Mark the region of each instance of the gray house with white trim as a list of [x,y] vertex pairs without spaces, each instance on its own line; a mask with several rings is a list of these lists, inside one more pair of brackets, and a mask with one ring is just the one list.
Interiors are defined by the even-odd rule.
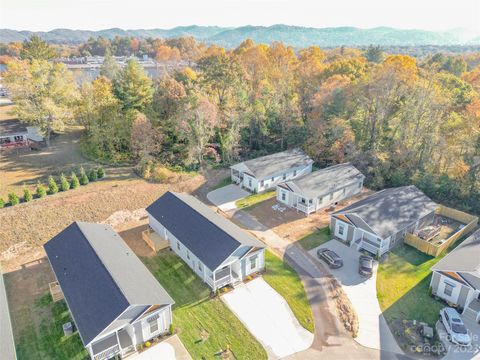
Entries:
[[265,245],[230,221],[219,215],[196,198],[188,194],[182,193],[167,192],[147,208],[150,227],[163,238],[169,241],[171,249],[207,284],[214,290],[229,285],[235,285],[243,281],[248,275],[262,271],[265,265],[264,255]]
[[234,165],[230,167],[231,171],[231,176],[232,182],[236,183],[248,190],[254,192],[261,192],[275,187],[280,183],[300,177],[312,172],[312,168],[313,160],[300,149],[291,149],[285,151],[260,157],[242,162]]
[[74,222],[44,245],[49,261],[64,295],[65,300],[82,341],[92,359],[98,360],[109,359],[117,355],[123,356],[136,351],[136,346],[157,336],[167,333],[172,322],[172,307],[174,301],[118,234],[109,225]]
[[432,276],[430,284],[432,290],[432,294],[441,298],[449,303],[454,304],[463,309],[463,314],[476,322],[480,321],[480,228],[465,240],[456,248],[432,267]]
[[437,205],[415,186],[406,186],[394,188],[384,189],[346,207],[332,214],[330,222],[331,235],[357,249],[363,249],[375,254],[382,255],[402,242],[406,233],[412,233],[417,229],[425,226],[433,222]]
[[352,197],[360,193],[363,187],[364,175],[350,163],[345,163],[328,167],[311,173],[300,178],[297,178],[277,185],[276,194],[277,201],[303,212],[307,215],[311,213]]

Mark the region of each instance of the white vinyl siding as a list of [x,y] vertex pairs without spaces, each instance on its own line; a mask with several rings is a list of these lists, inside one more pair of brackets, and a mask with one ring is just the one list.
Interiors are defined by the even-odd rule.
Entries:
[[278,184],[303,176],[312,172],[312,165],[308,165],[308,166],[286,169],[274,174],[270,174],[261,179],[257,179],[251,176],[246,174],[244,175],[243,186],[249,190],[253,192],[253,191],[260,192],[274,188]]

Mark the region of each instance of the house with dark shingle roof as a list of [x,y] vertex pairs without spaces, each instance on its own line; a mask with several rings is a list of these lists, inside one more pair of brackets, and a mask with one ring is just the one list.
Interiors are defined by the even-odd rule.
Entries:
[[74,222],[44,245],[48,258],[82,341],[92,359],[98,360],[109,359],[117,355],[123,356],[136,350],[136,346],[168,331],[172,320],[172,306],[175,302],[118,234],[110,226],[99,224]]
[[402,242],[406,233],[412,233],[417,229],[433,223],[436,209],[438,205],[430,199],[414,185],[394,188],[384,189],[346,207],[332,214],[330,222],[331,233],[334,237],[360,249],[366,250],[374,254],[382,255],[395,246]]
[[285,151],[260,157],[242,162],[231,166],[231,178],[233,182],[238,184],[250,191],[255,192],[261,192],[273,188],[280,183],[300,177],[309,173],[312,171],[313,160],[300,149],[291,149]]
[[214,290],[229,285],[235,285],[251,274],[262,271],[264,267],[264,244],[230,221],[221,216],[190,194],[167,192],[146,209],[148,214],[150,227],[164,239],[168,240],[171,248],[200,278]]
[[477,323],[480,319],[480,228],[465,240],[451,252],[443,258],[432,267],[432,276],[430,284],[433,294],[452,304],[456,305],[463,309],[463,314]]
[[361,192],[363,187],[364,175],[350,163],[345,163],[328,167],[308,174],[302,177],[287,181],[277,186],[276,195],[278,201],[307,214],[307,215],[320,209],[322,209],[354,196]]

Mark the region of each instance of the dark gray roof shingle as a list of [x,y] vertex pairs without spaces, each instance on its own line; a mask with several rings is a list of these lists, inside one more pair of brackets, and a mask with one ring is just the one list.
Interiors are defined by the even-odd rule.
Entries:
[[231,168],[242,171],[254,176],[257,179],[264,179],[276,174],[281,173],[282,171],[294,168],[307,166],[313,163],[313,161],[303,150],[296,148],[268,155],[245,161],[241,163],[233,165]]
[[364,178],[363,174],[350,163],[345,163],[328,167],[311,173],[300,178],[285,182],[285,184],[296,193],[297,193],[309,198],[314,198],[328,194],[345,187]]
[[83,342],[85,346],[99,334],[126,309],[133,304],[160,305],[173,304],[173,301],[136,256],[112,228],[105,225],[76,222],[69,226],[45,244],[44,247],[54,272],[62,290]]
[[164,226],[197,257],[211,270],[213,271],[237,249],[241,246],[257,247],[261,248],[265,246],[259,241],[228,220],[213,211],[199,200],[188,194],[167,192],[146,209],[149,214]]
[[346,216],[356,226],[362,228],[367,231],[372,232],[383,238],[387,237],[394,234],[427,215],[433,212],[437,208],[437,204],[430,199],[422,192],[414,186],[405,186],[403,187],[391,188],[380,191],[369,196],[334,213],[333,215],[341,214]]

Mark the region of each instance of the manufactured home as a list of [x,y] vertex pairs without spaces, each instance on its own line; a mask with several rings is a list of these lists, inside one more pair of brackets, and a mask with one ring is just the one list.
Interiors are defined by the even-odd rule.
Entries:
[[274,188],[280,183],[306,175],[312,171],[313,160],[300,149],[289,150],[245,161],[234,165],[230,167],[231,171],[231,178],[233,182],[252,192],[260,192]]
[[330,222],[331,235],[357,249],[363,249],[380,256],[399,244],[403,242],[405,235],[425,226],[433,222],[438,205],[430,199],[422,192],[414,186],[406,186],[386,189],[373,194],[332,214]]
[[336,165],[313,172],[300,178],[294,179],[281,184],[277,185],[276,194],[276,200],[308,215],[309,214],[354,196],[362,192],[364,177],[362,173],[349,163]]
[[98,224],[75,222],[69,226],[49,241],[44,246],[53,271],[60,286],[74,323],[83,343],[92,359],[97,360],[110,359],[116,356],[122,357],[135,352],[138,345],[160,335],[167,333],[172,322],[172,307],[174,301],[117,233],[110,226]]
[[171,249],[208,285],[214,290],[229,285],[235,285],[240,283],[249,275],[263,271],[265,262],[264,257],[264,245],[259,241],[230,221],[219,215],[193,196],[182,193],[167,192],[146,209],[148,213],[150,227],[164,239],[169,241]]

